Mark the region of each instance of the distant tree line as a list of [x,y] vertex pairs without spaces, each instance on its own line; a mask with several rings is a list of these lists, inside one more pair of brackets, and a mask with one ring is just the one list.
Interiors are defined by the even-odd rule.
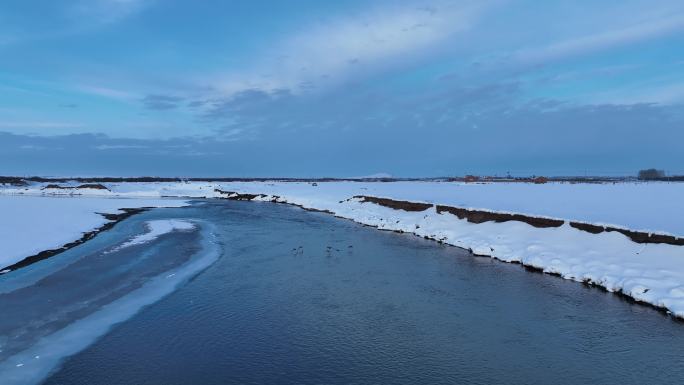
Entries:
[[684,175],[679,175],[667,176],[664,170],[655,169],[654,167],[650,169],[644,169],[639,171],[638,176],[638,180],[651,181],[684,181]]

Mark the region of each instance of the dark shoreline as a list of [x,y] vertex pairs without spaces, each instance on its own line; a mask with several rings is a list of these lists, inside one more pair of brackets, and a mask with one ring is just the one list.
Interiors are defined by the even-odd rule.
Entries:
[[98,213],[110,221],[98,228],[84,233],[81,238],[66,244],[59,248],[46,250],[40,252],[34,255],[25,258],[20,261],[6,267],[0,268],[0,275],[8,274],[19,269],[49,258],[59,254],[86,242],[102,232],[110,229],[120,222],[134,215],[147,211],[150,207],[142,208],[121,208],[122,213],[116,214],[102,213]]

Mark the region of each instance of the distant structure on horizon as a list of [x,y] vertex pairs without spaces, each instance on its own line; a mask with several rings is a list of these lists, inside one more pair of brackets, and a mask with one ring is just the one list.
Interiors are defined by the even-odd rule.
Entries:
[[653,168],[649,169],[644,169],[639,171],[638,175],[638,179],[641,180],[657,180],[665,178],[665,172],[666,171]]

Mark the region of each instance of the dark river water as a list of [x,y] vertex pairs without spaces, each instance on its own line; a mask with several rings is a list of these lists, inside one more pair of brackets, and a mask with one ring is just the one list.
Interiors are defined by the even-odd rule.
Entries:
[[[547,275],[527,272],[522,267],[473,256],[465,251],[408,235],[383,232],[327,215],[270,203],[219,201],[199,201],[189,208],[157,209],[130,218],[83,245],[45,261],[0,277],[0,384],[268,384],[684,384],[684,325],[646,306],[632,304],[615,295]],[[147,220],[180,219],[196,223],[196,230],[165,234],[154,241],[125,248],[116,247],[144,230]]]

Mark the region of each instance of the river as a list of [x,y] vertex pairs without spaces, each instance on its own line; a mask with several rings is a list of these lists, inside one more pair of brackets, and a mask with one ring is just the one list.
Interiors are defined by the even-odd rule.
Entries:
[[[156,209],[131,217],[90,241],[47,260],[0,277],[0,383],[6,385],[43,383],[48,384],[429,384],[681,384],[684,380],[684,325],[651,308],[635,304],[610,293],[471,254],[466,251],[409,235],[384,232],[325,214],[274,203],[201,200],[186,208]],[[196,225],[193,230],[175,231],[143,243],[128,245],[131,238],[144,233],[146,222],[178,219]]]

